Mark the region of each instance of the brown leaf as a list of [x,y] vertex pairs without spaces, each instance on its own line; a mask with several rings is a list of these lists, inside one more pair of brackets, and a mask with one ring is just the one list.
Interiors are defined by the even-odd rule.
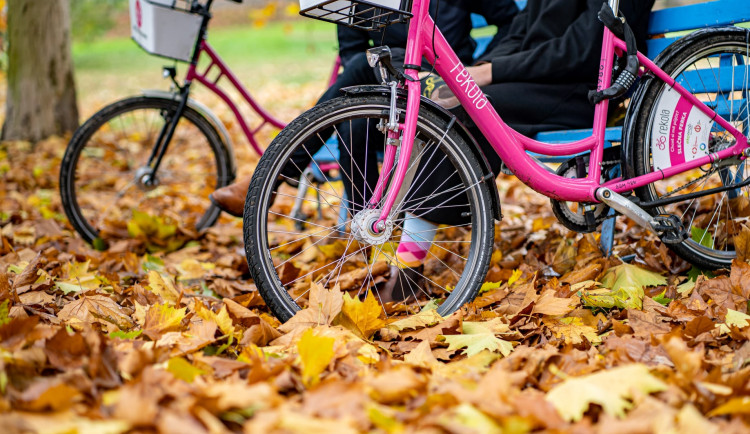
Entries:
[[13,289],[17,292],[24,292],[23,287],[26,287],[34,283],[39,277],[37,274],[43,265],[43,260],[41,253],[38,253],[30,263],[25,268],[22,273],[15,278],[13,284]]
[[555,291],[551,290],[548,290],[543,292],[539,298],[535,303],[531,313],[553,316],[560,316],[568,314],[576,308],[580,304],[580,300],[577,297],[573,298],[559,298],[555,297]]
[[46,410],[58,411],[66,409],[72,406],[80,399],[81,395],[77,389],[69,385],[60,377],[41,378],[32,384],[17,397],[16,404],[20,408],[32,411],[48,411]]
[[658,320],[654,314],[649,313],[634,309],[628,309],[628,315],[629,325],[633,328],[635,336],[640,337],[647,337],[661,335],[667,333],[671,330],[669,325]]
[[19,348],[25,343],[28,336],[38,323],[40,318],[37,315],[32,317],[22,318],[14,318],[8,323],[0,326],[0,347],[10,350],[14,350]]
[[304,329],[320,325],[330,325],[336,316],[340,313],[343,306],[343,293],[336,288],[331,290],[327,290],[320,285],[313,283],[310,288],[308,308],[302,310],[298,312],[288,321],[280,326],[279,330],[285,333],[289,333],[294,330]]
[[581,282],[590,280],[594,280],[601,274],[603,267],[601,263],[597,262],[593,262],[581,269],[575,270],[568,273],[561,278],[560,277],[560,282],[563,283],[573,284]]
[[737,257],[736,260],[742,262],[746,262],[750,257],[750,228],[743,224],[742,229],[738,235],[734,237],[734,241],[735,249]]
[[57,333],[45,342],[45,352],[51,365],[56,368],[64,371],[79,368],[88,362],[89,349],[83,336],[79,333],[70,333],[63,328],[60,328]]
[[370,394],[373,399],[383,404],[390,405],[403,403],[415,397],[424,390],[426,383],[426,378],[416,373],[411,369],[407,367],[398,367],[378,375],[368,382],[371,390]]
[[695,338],[701,334],[705,332],[710,331],[716,328],[716,324],[709,318],[705,316],[700,316],[686,323],[684,332],[685,336],[691,338]]
[[112,298],[101,295],[83,295],[78,299],[64,306],[62,310],[58,313],[58,318],[73,326],[80,326],[98,323],[105,325],[111,324],[116,326],[121,329],[127,329],[132,328],[135,324],[129,316],[130,312],[116,303]]

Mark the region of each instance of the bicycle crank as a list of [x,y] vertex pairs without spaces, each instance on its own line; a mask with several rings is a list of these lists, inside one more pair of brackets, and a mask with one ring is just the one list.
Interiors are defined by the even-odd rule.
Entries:
[[687,239],[688,235],[681,221],[676,215],[664,214],[656,216],[652,216],[642,208],[637,205],[623,196],[607,188],[601,188],[596,191],[596,195],[599,200],[619,213],[628,217],[642,227],[648,230],[659,237],[666,244],[679,244]]

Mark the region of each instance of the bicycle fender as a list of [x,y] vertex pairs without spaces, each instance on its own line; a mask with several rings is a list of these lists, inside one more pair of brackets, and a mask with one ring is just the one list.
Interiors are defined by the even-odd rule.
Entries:
[[[226,150],[230,160],[229,162],[232,176],[235,176],[237,172],[237,166],[233,143],[227,129],[218,117],[204,104],[189,97],[187,106],[206,118],[219,134],[222,141],[222,145]],[[168,99],[177,100],[180,96],[173,92],[154,89],[142,90],[143,95],[149,97],[158,97]]]
[[[420,107],[431,111],[449,123],[453,122],[458,127],[457,130],[466,141],[485,172],[485,180],[488,174],[492,182],[486,182],[490,189],[490,194],[493,202],[492,206],[494,219],[501,221],[502,217],[500,198],[496,182],[494,182],[495,177],[484,153],[479,146],[476,140],[463,123],[452,113],[435,102],[423,96],[421,96]],[[391,89],[387,86],[381,85],[364,85],[343,88],[341,91],[345,96],[379,95],[390,96]],[[406,99],[407,93],[405,89],[398,89],[397,94],[400,98]]]

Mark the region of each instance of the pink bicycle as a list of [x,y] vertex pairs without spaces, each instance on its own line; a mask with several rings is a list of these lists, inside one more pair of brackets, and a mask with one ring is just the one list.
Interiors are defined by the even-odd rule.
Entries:
[[[506,125],[489,103],[427,14],[430,0],[396,1],[303,1],[303,15],[370,29],[410,20],[405,72],[392,67],[386,47],[368,51],[372,67],[379,67],[386,78],[384,85],[348,89],[346,96],[315,107],[289,124],[274,140],[258,164],[247,197],[244,219],[246,255],[257,287],[276,316],[285,321],[304,305],[314,284],[362,295],[379,290],[391,265],[398,263],[396,248],[405,236],[430,243],[426,259],[418,272],[419,288],[402,302],[384,303],[386,313],[413,313],[427,305],[438,306],[438,312],[446,316],[477,296],[493,257],[495,221],[502,218],[494,176],[474,139],[452,113],[421,97],[417,66],[423,57],[431,63],[502,160],[521,181],[552,200],[563,225],[581,231],[592,231],[613,209],[657,235],[674,252],[700,268],[727,267],[735,256],[735,237],[750,216],[745,159],[749,154],[747,139],[750,116],[748,105],[750,34],[745,28],[718,28],[699,31],[677,41],[653,62],[637,51],[626,29],[604,30],[593,135],[574,143],[550,145],[523,136]],[[317,186],[317,198],[308,203],[331,211],[301,230],[290,211],[295,177],[308,165],[315,150],[331,146],[326,142],[332,133],[338,140],[342,177]],[[622,146],[605,152],[604,144],[608,99],[625,93],[640,75],[640,83],[630,103]],[[410,219],[429,218],[439,212],[441,225],[424,236],[406,231]],[[553,156],[578,155],[555,170],[539,162],[531,153]],[[619,0],[608,0],[599,16],[617,16]],[[613,81],[615,54],[628,60]],[[345,222],[336,218],[342,206],[350,212]]]
[[[169,238],[177,230],[193,234],[214,224],[221,211],[210,203],[208,195],[217,188],[230,184],[235,179],[236,165],[232,141],[223,124],[206,106],[190,97],[192,85],[196,82],[205,86],[227,104],[255,153],[262,155],[260,133],[265,128],[281,129],[286,125],[266,111],[240,82],[207,41],[207,32],[213,0],[130,0],[132,36],[148,53],[189,63],[183,83],[178,82],[176,67],[164,67],[164,76],[173,82],[173,91],[146,90],[143,95],[129,97],[106,106],[85,122],[74,134],[67,148],[61,165],[60,188],[63,206],[70,222],[83,239],[102,249],[111,240],[143,233],[155,241]],[[236,90],[257,117],[252,126],[227,92],[221,87],[224,82]],[[335,79],[338,69],[336,64],[331,80]]]

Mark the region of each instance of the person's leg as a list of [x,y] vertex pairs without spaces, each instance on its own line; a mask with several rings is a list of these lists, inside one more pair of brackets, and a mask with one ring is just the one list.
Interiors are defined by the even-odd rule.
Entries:
[[[590,126],[593,118],[593,109],[585,98],[587,86],[578,84],[558,85],[531,83],[503,83],[488,86],[482,89],[490,98],[493,106],[510,126],[523,134],[532,135],[539,131]],[[410,198],[430,198],[426,201],[408,201],[403,208],[415,210],[405,224],[405,235],[398,250],[401,262],[412,268],[419,267],[423,263],[435,232],[438,223],[453,225],[465,224],[461,216],[468,208],[466,197],[462,194],[455,197],[442,196],[440,191],[455,191],[461,181],[452,166],[442,153],[423,158],[420,164],[419,175],[412,184],[417,186]],[[460,107],[452,111],[467,125],[479,145],[495,175],[499,174],[502,161],[465,112]],[[418,233],[422,235],[416,242],[407,236]],[[429,174],[429,179],[421,179],[422,174]]]
[[[370,84],[375,84],[378,80],[373,70],[367,62],[365,52],[351,60],[348,66],[338,77],[334,85],[328,88],[316,104],[328,101],[341,95],[341,89],[351,86]],[[244,201],[251,179],[251,175],[240,179],[231,185],[218,189],[209,196],[212,202],[224,211],[234,216],[241,216],[244,210]],[[282,178],[287,181],[298,180],[301,174],[311,161],[311,157],[323,146],[322,142],[315,137],[292,155],[290,162],[282,171]],[[333,128],[326,132],[320,137],[329,137],[333,132]]]

